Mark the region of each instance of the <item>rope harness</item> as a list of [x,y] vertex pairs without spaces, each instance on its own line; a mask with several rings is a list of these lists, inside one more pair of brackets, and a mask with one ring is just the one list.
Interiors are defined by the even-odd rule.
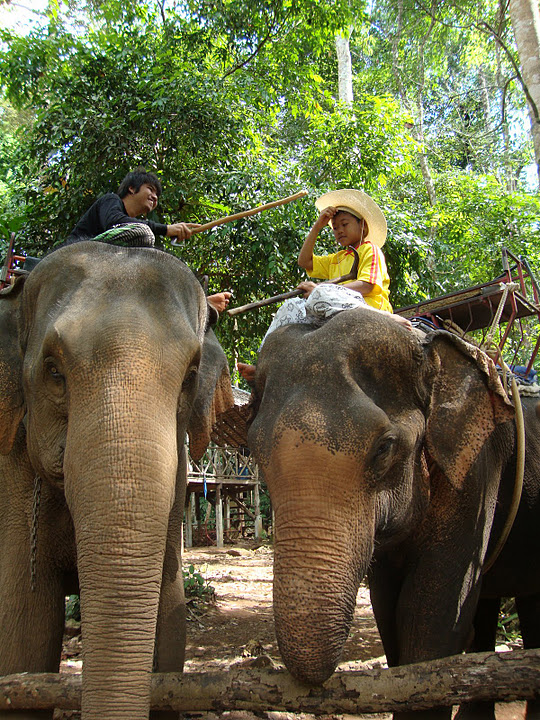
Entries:
[[[525,463],[525,448],[526,442],[523,409],[518,385],[510,367],[509,367],[500,356],[498,361],[501,367],[501,380],[505,391],[511,399],[515,410],[516,432],[516,468],[514,486],[511,503],[504,526],[495,546],[489,557],[484,562],[481,573],[486,574],[494,564],[504,546],[512,528],[518,511],[522,493]],[[456,325],[448,321],[444,321],[445,328],[467,342],[478,347],[489,355],[500,355],[500,349],[493,339],[504,309],[508,294],[519,288],[518,282],[501,283],[503,291],[497,310],[484,340],[481,344],[477,342]],[[511,376],[511,389],[508,388],[508,376]]]

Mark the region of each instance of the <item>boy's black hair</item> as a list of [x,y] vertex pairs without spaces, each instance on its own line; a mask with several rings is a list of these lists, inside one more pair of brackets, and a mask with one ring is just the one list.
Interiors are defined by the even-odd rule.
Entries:
[[160,180],[154,173],[148,172],[143,168],[138,168],[133,171],[130,171],[123,179],[117,191],[120,198],[126,197],[129,193],[130,188],[133,188],[135,192],[138,192],[142,185],[145,184],[151,185],[155,190],[158,197],[162,194],[162,186]]

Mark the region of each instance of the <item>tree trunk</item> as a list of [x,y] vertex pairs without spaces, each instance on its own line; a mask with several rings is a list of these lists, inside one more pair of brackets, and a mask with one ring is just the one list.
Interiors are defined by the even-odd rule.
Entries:
[[353,102],[352,65],[350,52],[349,37],[338,33],[335,38],[336,49],[338,64],[338,86],[339,100],[351,108]]
[[509,5],[510,16],[522,71],[523,80],[527,89],[527,98],[531,123],[531,128],[538,174],[540,183],[540,13],[538,0],[510,0]]
[[[287,671],[254,667],[268,658],[258,658],[224,672],[175,674],[171,673],[152,675],[152,709],[186,712],[241,710],[325,714],[354,714],[426,709],[435,706],[449,706],[471,701],[493,700],[507,702],[540,698],[540,649],[502,653],[483,653],[457,656],[406,666],[337,672],[320,688],[311,688],[295,681]],[[78,709],[80,705],[81,676],[50,674],[21,674],[0,678],[0,710],[33,709]]]

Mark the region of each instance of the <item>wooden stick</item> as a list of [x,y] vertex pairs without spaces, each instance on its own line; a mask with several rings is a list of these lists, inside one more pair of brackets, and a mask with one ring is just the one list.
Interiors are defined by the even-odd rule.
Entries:
[[[290,202],[305,196],[309,193],[304,190],[293,195],[244,211],[228,216],[220,218],[202,225],[199,227],[192,230],[192,233],[201,233],[214,227],[265,211]],[[178,245],[178,243],[174,237],[171,241],[171,245]]]
[[[305,291],[296,289],[291,291],[240,306],[227,310],[228,316],[233,316],[250,310],[255,309],[271,304],[302,295]],[[355,256],[350,272],[332,280],[326,280],[319,284],[338,284],[352,280],[356,280],[358,271],[359,261],[358,253],[355,248],[351,248]]]

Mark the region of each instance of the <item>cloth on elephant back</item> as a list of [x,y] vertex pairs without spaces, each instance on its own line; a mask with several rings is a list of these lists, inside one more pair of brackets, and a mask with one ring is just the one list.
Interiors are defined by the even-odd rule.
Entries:
[[153,233],[147,225],[135,223],[128,223],[130,224],[118,225],[93,238],[96,241],[128,247],[153,247],[155,243],[155,237]]
[[270,333],[283,326],[299,323],[320,326],[327,320],[342,311],[367,305],[361,293],[355,291],[341,285],[323,283],[316,286],[307,299],[301,298],[292,298],[286,301],[277,311],[261,343],[259,351]]
[[76,237],[70,236],[67,241],[63,244],[67,245],[87,240],[92,240],[109,244],[128,247],[154,247],[155,241],[155,235],[147,224],[132,222],[134,223],[119,224],[94,237]]

